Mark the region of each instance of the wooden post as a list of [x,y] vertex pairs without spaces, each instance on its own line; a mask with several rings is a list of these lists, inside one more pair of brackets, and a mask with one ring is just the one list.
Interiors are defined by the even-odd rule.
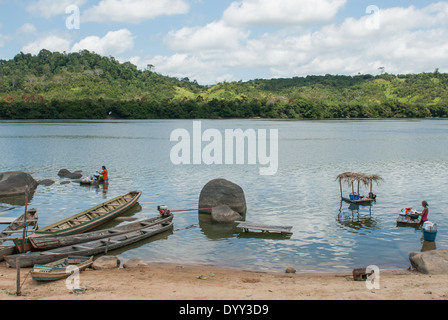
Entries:
[[17,271],[16,284],[16,294],[17,296],[21,296],[21,292],[20,275],[20,259],[18,258],[16,258],[16,267]]
[[27,212],[28,192],[28,186],[26,186],[25,191],[25,206],[24,223],[23,229],[22,246],[22,252],[25,253],[25,241],[27,229]]
[[343,199],[342,183],[342,182],[343,181],[339,180],[340,186],[341,200]]

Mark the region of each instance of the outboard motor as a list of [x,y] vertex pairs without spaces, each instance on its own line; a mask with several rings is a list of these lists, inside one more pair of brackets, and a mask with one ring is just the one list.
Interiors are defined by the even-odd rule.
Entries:
[[161,216],[163,216],[163,217],[171,213],[169,209],[168,211],[168,206],[165,205],[161,205],[157,207],[158,210]]

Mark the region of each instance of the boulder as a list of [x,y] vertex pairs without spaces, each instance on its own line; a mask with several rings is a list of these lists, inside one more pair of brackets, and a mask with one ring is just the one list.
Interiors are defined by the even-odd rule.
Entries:
[[[241,187],[227,180],[223,179],[216,179],[207,183],[204,187],[200,194],[199,203],[199,208],[212,208],[217,207],[221,205],[226,205],[232,209],[235,213],[236,212],[243,217],[246,213],[247,209],[245,196],[244,192]],[[211,213],[210,211],[200,211],[202,212]]]
[[123,268],[129,269],[130,268],[144,267],[148,267],[148,266],[143,260],[135,258],[136,259],[131,259],[127,261],[123,264]]
[[0,173],[0,197],[4,197],[15,196],[19,195],[24,194],[27,187],[29,192],[34,191],[38,185],[38,182],[29,174],[22,172],[18,171],[16,172],[8,172]]
[[62,169],[58,172],[58,176],[62,178],[79,179],[82,177],[81,171],[77,171],[73,172],[73,173],[66,169]]
[[448,274],[448,250],[430,250],[432,251],[418,252],[412,252],[408,255],[412,266],[417,270],[422,273],[427,274]]
[[212,210],[211,215],[212,221],[220,223],[232,223],[236,221],[237,220],[241,220],[242,216],[238,213],[232,210],[229,206],[225,205],[219,205],[221,206],[213,207]]
[[38,183],[39,185],[50,186],[54,184],[56,182],[50,179],[44,179],[46,180],[42,180],[38,181]]
[[120,264],[120,260],[115,256],[103,256],[94,261],[92,268],[95,270],[97,270],[114,269],[119,268]]

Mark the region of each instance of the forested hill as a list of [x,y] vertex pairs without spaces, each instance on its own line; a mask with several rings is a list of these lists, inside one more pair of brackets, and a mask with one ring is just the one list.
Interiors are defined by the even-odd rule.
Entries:
[[37,55],[20,53],[10,60],[0,60],[0,119],[103,119],[108,117],[129,119],[168,118],[248,118],[252,117],[304,119],[361,118],[379,118],[402,117],[416,118],[448,116],[448,74],[437,72],[400,75],[383,74],[375,76],[369,75],[347,76],[334,75],[299,77],[284,79],[258,80],[220,83],[212,86],[203,86],[187,78],[179,79],[162,75],[154,72],[154,66],[150,65],[144,70],[140,70],[130,62],[122,63],[111,57],[104,57],[88,51],[67,54],[43,50]]

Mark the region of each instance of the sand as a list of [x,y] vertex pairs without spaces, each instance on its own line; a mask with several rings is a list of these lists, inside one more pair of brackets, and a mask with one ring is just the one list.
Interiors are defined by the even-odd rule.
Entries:
[[81,293],[74,293],[66,287],[65,279],[49,283],[37,283],[28,274],[31,269],[21,269],[21,279],[23,283],[21,296],[16,296],[16,269],[7,268],[4,262],[0,266],[0,300],[180,300],[230,300],[234,301],[255,300],[446,300],[448,296],[448,275],[426,275],[413,271],[404,270],[380,271],[379,288],[367,288],[365,281],[354,281],[351,272],[343,273],[303,273],[289,274],[281,272],[263,272],[222,268],[213,266],[201,266],[166,264],[151,264],[147,266],[130,269],[96,270],[87,270],[80,273]]

